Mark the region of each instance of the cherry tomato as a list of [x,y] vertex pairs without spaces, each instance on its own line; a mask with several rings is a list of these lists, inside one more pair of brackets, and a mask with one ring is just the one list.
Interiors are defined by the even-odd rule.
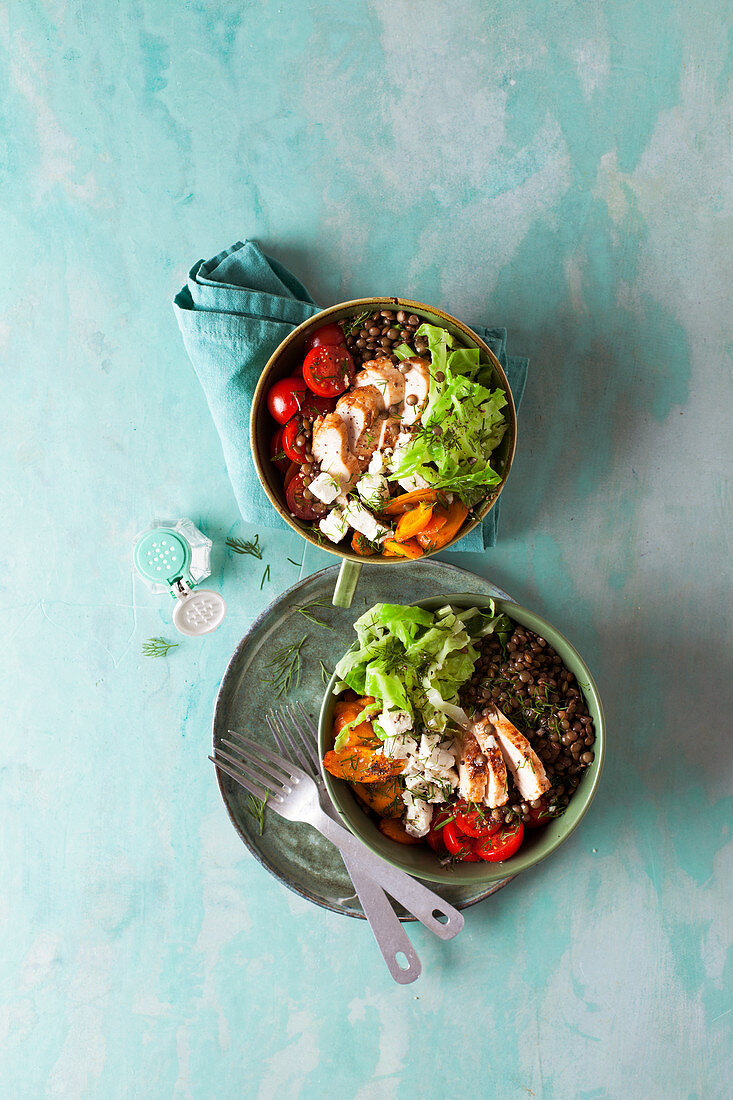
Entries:
[[281,472],[285,473],[288,469],[288,462],[287,458],[284,454],[282,440],[283,428],[278,428],[272,438],[270,445],[270,456],[273,463]]
[[279,424],[284,425],[298,412],[306,391],[306,385],[302,378],[293,376],[278,381],[270,388],[267,398],[267,404],[270,414]]
[[453,814],[446,810],[437,810],[434,814],[430,829],[425,839],[431,848],[437,853],[441,855],[447,855],[447,849],[443,838],[442,831],[446,822]]
[[507,860],[516,853],[521,846],[524,836],[524,828],[522,822],[507,826],[491,836],[474,842],[474,851],[477,857],[490,862],[497,862]]
[[309,351],[303,363],[303,377],[308,387],[316,394],[323,397],[334,397],[344,393],[353,379],[355,372],[353,360],[346,348],[341,346],[317,346]]
[[295,462],[288,462],[284,477],[284,487],[286,491],[291,481],[300,471],[300,465]]
[[304,443],[298,443],[298,438],[305,434],[301,417],[298,415],[289,420],[283,429],[282,443],[285,454],[292,461],[301,464],[306,462],[305,454],[308,446],[307,441]]
[[543,826],[553,819],[554,815],[549,812],[547,800],[543,795],[540,800],[540,805],[535,807],[530,806],[528,818],[524,822],[526,828],[534,828]]
[[492,820],[490,811],[477,806],[472,806],[464,801],[459,801],[455,807],[455,823],[464,834],[476,838],[489,837],[499,829],[499,823]]
[[465,862],[478,862],[481,857],[473,851],[473,841],[458,829],[455,821],[449,821],[441,830],[444,842],[450,854]]
[[289,510],[296,518],[308,522],[313,522],[326,513],[327,507],[314,497],[309,500],[305,497],[306,484],[302,473],[297,473],[288,483],[286,491],[286,499]]
[[336,398],[329,398],[320,396],[308,391],[303,401],[300,412],[305,417],[311,420],[315,420],[317,416],[326,414],[333,411],[336,405]]
[[305,344],[306,349],[309,350],[318,346],[332,346],[343,345],[345,342],[345,335],[340,325],[334,323],[330,323],[323,326],[314,332],[306,339]]

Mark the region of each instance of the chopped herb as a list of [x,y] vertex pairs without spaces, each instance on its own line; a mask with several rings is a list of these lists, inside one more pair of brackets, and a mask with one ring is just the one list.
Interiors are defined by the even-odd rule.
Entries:
[[178,643],[171,643],[162,637],[155,637],[147,640],[142,646],[142,651],[145,656],[152,657],[165,657],[171,649],[178,647]]
[[270,579],[270,565],[268,564],[265,569],[262,576],[259,588],[262,590],[265,581]]
[[335,629],[320,618],[310,609],[325,606],[331,606],[329,602],[322,598],[317,598],[304,605],[305,606],[296,609],[298,613],[313,623],[324,627],[332,631]]
[[353,334],[364,326],[365,322],[371,318],[372,310],[367,310],[350,319],[343,319],[340,324],[346,336],[354,335]]
[[264,828],[264,815],[266,803],[266,798],[264,801],[249,793],[247,803],[245,808],[250,815],[256,822],[258,830],[258,835],[262,836]]
[[266,663],[265,668],[271,670],[270,675],[260,677],[261,681],[270,684],[275,690],[276,698],[290,690],[291,686],[299,687],[302,663],[301,650],[307,639],[306,634],[297,642],[280,648],[274,651],[270,661]]
[[322,681],[324,685],[327,685],[331,677],[331,675],[325,665],[323,660],[319,660]]
[[259,545],[259,535],[256,534],[254,540],[249,541],[238,538],[226,538],[226,545],[234,552],[238,554],[255,556],[258,559],[262,560],[262,549]]
[[302,561],[300,562],[296,562],[292,559],[287,557],[287,561],[299,568],[302,567]]

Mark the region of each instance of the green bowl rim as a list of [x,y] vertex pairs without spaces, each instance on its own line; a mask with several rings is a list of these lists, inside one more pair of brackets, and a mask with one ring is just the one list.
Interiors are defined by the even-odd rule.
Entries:
[[[361,564],[368,560],[370,564],[390,566],[410,565],[412,559],[386,557],[382,555],[375,555],[367,559],[350,550],[339,549],[337,545],[321,543],[293,519],[271,490],[265,473],[265,462],[269,465],[269,456],[261,457],[257,436],[257,420],[269,386],[271,372],[285,350],[300,339],[317,321],[320,326],[329,316],[348,308],[371,305],[375,306],[395,306],[416,311],[422,310],[445,320],[459,329],[469,341],[487,356],[499,376],[502,387],[507,397],[507,413],[509,421],[510,443],[501,480],[477,511],[477,518],[468,526],[464,525],[451,542],[433,553],[441,553],[449,549],[484,520],[501,495],[512,467],[517,448],[517,413],[512,391],[505,373],[496,355],[480,337],[463,322],[438,307],[405,298],[389,297],[366,297],[338,303],[325,308],[304,321],[285,337],[269,358],[263,369],[254,391],[250,413],[249,437],[253,462],[263,490],[281,519],[307,541],[334,556]],[[422,557],[431,557],[431,553],[426,553]]]
[[[584,803],[572,825],[552,842],[549,848],[533,858],[517,856],[522,865],[513,866],[513,860],[502,863],[470,864],[453,867],[449,870],[438,867],[434,876],[407,867],[404,863],[374,846],[372,841],[351,825],[341,806],[339,793],[348,784],[333,777],[320,765],[328,793],[344,824],[365,845],[392,865],[417,877],[433,883],[446,884],[457,880],[452,877],[456,871],[471,872],[462,874],[460,881],[490,883],[530,869],[554,853],[575,831],[587,813],[598,789],[605,759],[606,743],[606,723],[601,697],[594,679],[584,659],[565,635],[543,616],[513,601],[492,597],[482,597],[469,593],[450,593],[415,601],[414,607],[441,601],[447,603],[455,600],[488,602],[489,598],[512,619],[516,610],[531,617],[541,629],[530,628],[544,637],[542,630],[547,629],[569,648],[583,673],[583,693],[591,696],[598,713],[594,763],[590,766],[594,771],[590,786],[584,795]],[[336,676],[335,671],[325,690],[319,715],[318,734],[319,760],[323,759],[326,742],[325,720],[329,702],[332,697]],[[353,795],[349,795],[365,821],[373,821]],[[487,874],[481,874],[485,867]]]

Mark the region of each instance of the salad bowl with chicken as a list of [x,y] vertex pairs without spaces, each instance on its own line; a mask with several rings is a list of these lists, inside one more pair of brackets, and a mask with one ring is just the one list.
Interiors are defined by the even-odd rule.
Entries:
[[460,321],[432,307],[396,298],[358,300],[324,310],[291,333],[271,357],[255,390],[251,418],[251,443],[254,461],[265,492],[282,518],[308,540],[353,563],[341,576],[335,600],[348,607],[362,561],[401,565],[449,547],[482,520],[498,498],[508,475],[516,444],[516,416],[510,388],[500,364],[486,344]]
[[384,858],[418,877],[441,883],[497,881],[534,865],[557,848],[578,825],[593,798],[601,773],[605,734],[601,701],[587,666],[572,645],[548,621],[512,602],[470,595],[452,595],[428,599],[414,605],[376,604],[355,622],[356,642],[338,663],[322,706],[319,739],[324,777],[331,798],[353,833]]

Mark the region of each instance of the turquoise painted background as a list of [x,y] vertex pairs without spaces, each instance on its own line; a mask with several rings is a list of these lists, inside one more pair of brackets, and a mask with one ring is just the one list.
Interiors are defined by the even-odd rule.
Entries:
[[[8,1097],[379,1098],[717,1098],[729,1095],[731,999],[730,930],[730,480],[731,101],[727,5],[718,0],[488,5],[477,0],[269,3],[11,0],[0,14],[0,205],[5,276],[0,308],[3,403],[0,571],[2,654],[0,1094]],[[247,235],[288,264],[323,302],[369,293],[400,293],[443,306],[470,322],[507,325],[512,349],[533,358],[515,466],[503,499],[502,540],[493,552],[459,559],[550,617],[588,657],[606,702],[610,730],[607,772],[591,814],[556,856],[468,914],[466,934],[446,946],[411,928],[426,969],[415,987],[392,986],[364,926],[321,912],[283,889],[250,859],[228,822],[206,757],[213,697],[229,655],[252,619],[296,575],[297,537],[261,533],[272,576],[260,592],[258,563],[226,556],[224,536],[243,534],[215,432],[169,307],[191,264]],[[153,634],[172,636],[168,605],[132,581],[129,555],[134,534],[155,516],[191,515],[216,541],[214,572],[231,612],[216,636],[182,643],[164,662],[142,658],[141,643]],[[304,573],[327,560],[309,549]]]

